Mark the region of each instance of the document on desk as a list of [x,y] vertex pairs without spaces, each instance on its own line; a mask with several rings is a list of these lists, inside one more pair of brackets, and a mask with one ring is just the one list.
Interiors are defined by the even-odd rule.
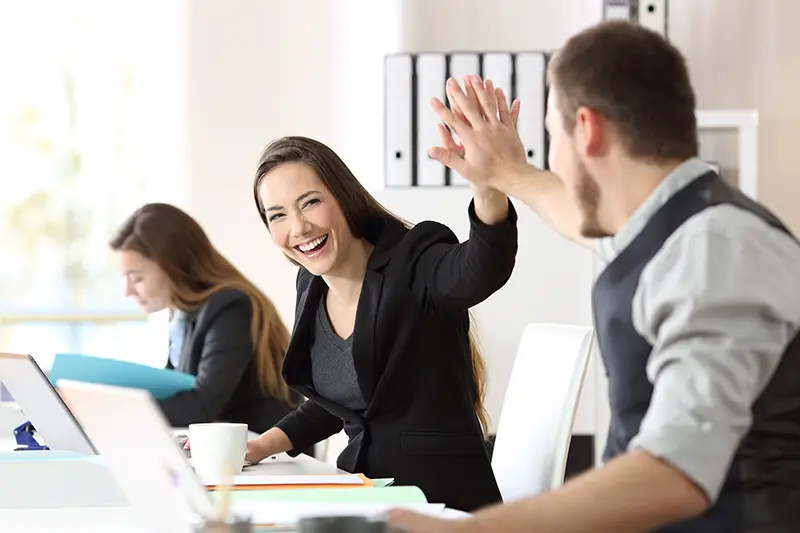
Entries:
[[[252,487],[259,488],[282,487],[357,487],[372,486],[370,480],[358,474],[331,474],[327,475],[239,475],[234,477],[233,484],[237,489]],[[207,488],[215,488],[220,485],[222,480],[204,477],[203,482]]]
[[419,513],[437,517],[441,517],[445,509],[444,504],[420,504],[398,505],[347,503],[337,502],[333,503],[319,502],[308,503],[290,502],[261,502],[249,501],[235,504],[233,508],[235,513],[239,515],[249,516],[252,523],[259,527],[269,527],[280,529],[293,526],[301,519],[306,517],[347,516],[380,517],[391,509],[408,509]]
[[[423,504],[428,503],[427,499],[422,490],[414,486],[397,486],[399,487],[371,488],[354,487],[347,490],[332,490],[328,488],[314,489],[271,489],[235,491],[231,496],[232,505],[247,501],[256,502],[279,501],[305,503],[319,502],[330,503],[346,503],[396,505]],[[220,494],[216,492],[211,492],[211,497],[218,501]]]
[[195,383],[195,376],[173,370],[155,368],[145,365],[130,362],[104,358],[73,354],[56,354],[48,379],[55,385],[61,379],[148,390],[155,399],[163,399],[171,396],[181,391],[192,389]]

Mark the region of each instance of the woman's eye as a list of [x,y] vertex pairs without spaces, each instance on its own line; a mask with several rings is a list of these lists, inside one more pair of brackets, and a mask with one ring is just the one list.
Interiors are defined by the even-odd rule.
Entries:
[[283,214],[279,213],[277,214],[271,215],[268,219],[269,222],[272,222],[283,216]]
[[307,207],[320,203],[318,199],[310,199],[304,204],[304,208]]

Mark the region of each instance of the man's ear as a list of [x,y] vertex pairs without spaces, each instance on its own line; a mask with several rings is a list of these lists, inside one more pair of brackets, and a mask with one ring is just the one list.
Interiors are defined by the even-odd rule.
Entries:
[[593,109],[586,107],[581,107],[576,111],[576,116],[574,138],[580,141],[577,148],[582,151],[585,156],[598,156],[602,154],[606,148],[608,132],[606,119]]

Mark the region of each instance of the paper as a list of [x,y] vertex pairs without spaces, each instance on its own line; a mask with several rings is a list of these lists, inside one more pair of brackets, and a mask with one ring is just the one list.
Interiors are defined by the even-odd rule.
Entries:
[[165,399],[181,391],[192,389],[195,383],[195,377],[175,370],[153,368],[148,366],[124,361],[73,354],[56,354],[49,376],[50,382],[56,385],[58,380],[62,379],[146,390],[156,399]]
[[[357,474],[331,475],[261,475],[247,474],[234,476],[233,485],[237,487],[248,486],[353,486],[365,485],[365,479]],[[203,482],[208,487],[221,485],[221,479],[215,479],[204,477]]]
[[[402,486],[398,487],[376,488],[353,488],[346,490],[315,489],[261,490],[234,491],[231,496],[231,501],[235,505],[241,502],[264,502],[273,501],[296,502],[306,502],[376,504],[399,505],[422,504],[428,503],[425,495],[419,488],[412,486]],[[212,492],[212,498],[219,499],[219,493]]]
[[406,509],[432,516],[441,517],[445,508],[444,504],[410,504],[406,505],[345,503],[339,502],[331,503],[321,502],[303,503],[282,501],[282,502],[247,501],[238,503],[233,506],[235,514],[249,516],[253,524],[259,526],[290,526],[296,524],[301,518],[327,516],[360,516],[374,518],[379,518],[391,509]]

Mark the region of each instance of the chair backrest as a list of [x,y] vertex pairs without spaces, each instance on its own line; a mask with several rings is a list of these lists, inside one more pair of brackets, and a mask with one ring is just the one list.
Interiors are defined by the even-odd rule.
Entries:
[[572,429],[594,339],[594,330],[588,327],[548,324],[529,324],[523,334],[506,392],[492,455],[492,465],[504,502],[512,501],[557,488],[563,483]]

